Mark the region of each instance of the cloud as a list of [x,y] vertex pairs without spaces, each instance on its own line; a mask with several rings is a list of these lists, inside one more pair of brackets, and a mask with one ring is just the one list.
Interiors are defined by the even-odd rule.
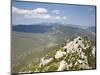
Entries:
[[57,19],[61,19],[61,17],[59,16],[54,17]]
[[48,13],[48,10],[44,8],[37,8],[32,10],[28,10],[27,8],[27,10],[23,9],[15,8],[17,7],[12,7],[12,12],[18,14],[34,14],[32,13],[39,14],[43,14]]
[[[30,10],[28,9],[21,9],[14,7],[12,7],[12,12],[14,15],[19,14],[17,15],[21,15],[26,18],[30,19],[34,18],[32,19],[42,19],[55,20],[62,20],[60,19],[64,20],[68,18],[64,16],[58,16],[60,15],[56,16],[53,15],[49,14],[48,13],[48,9],[44,8],[38,8]],[[61,11],[55,10],[51,12],[57,14],[59,13],[60,14],[59,12]]]
[[15,7],[12,7],[12,12],[15,14],[25,14],[29,12],[26,10],[22,10]]
[[49,12],[48,11],[48,10],[44,8],[37,8],[33,10],[32,9],[32,13],[44,14]]
[[30,15],[26,14],[25,16],[24,14],[24,17],[29,18],[33,19],[31,18],[40,19],[50,19],[52,17],[50,15],[46,14],[34,14]]
[[53,18],[53,19],[62,20],[64,20],[68,18],[64,16],[56,16],[54,17]]
[[60,10],[53,10],[52,13],[56,14],[60,14]]
[[56,16],[52,16],[48,14],[37,14],[33,15],[25,15],[23,16],[31,19],[33,18],[36,19],[42,19],[55,20],[64,20],[68,18],[66,17]]

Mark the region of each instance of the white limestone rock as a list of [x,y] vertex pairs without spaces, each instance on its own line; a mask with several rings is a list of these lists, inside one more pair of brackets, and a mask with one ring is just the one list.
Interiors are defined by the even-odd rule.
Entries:
[[73,53],[77,51],[79,51],[79,48],[81,52],[81,49],[78,47],[83,47],[81,48],[85,49],[83,42],[82,36],[81,38],[80,36],[74,39],[74,40],[70,42],[65,46],[62,48],[67,49],[67,53],[73,52],[71,53]]
[[66,55],[66,52],[62,51],[57,51],[55,55],[56,60],[57,59],[61,58]]
[[63,60],[60,62],[60,66],[59,66],[57,71],[63,71],[67,69],[68,69],[68,63],[67,65],[66,61]]
[[48,64],[54,60],[54,58],[45,59],[45,57],[43,57],[42,59],[41,57],[40,63],[40,67],[44,66]]

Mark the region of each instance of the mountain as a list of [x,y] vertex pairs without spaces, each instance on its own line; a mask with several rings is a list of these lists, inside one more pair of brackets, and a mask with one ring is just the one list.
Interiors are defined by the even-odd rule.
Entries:
[[50,52],[45,55],[45,56],[41,58],[39,63],[35,65],[33,65],[33,64],[26,69],[25,69],[21,72],[18,73],[30,73],[39,72],[43,72],[58,71],[62,71],[77,70],[91,69],[95,69],[96,67],[96,63],[95,50],[96,52],[95,44],[87,37],[83,37],[77,36],[79,37],[75,38],[71,41],[67,43],[62,47],[61,47],[58,49]]
[[69,27],[77,28],[84,29],[88,28],[87,29],[89,28],[81,26],[80,25],[68,24],[54,23],[41,23],[37,24],[25,25],[13,25],[12,28],[13,31],[22,32],[36,33],[44,33],[49,31],[53,28],[52,27],[57,26],[60,27],[58,26],[62,26],[66,27],[64,26]]
[[35,33],[44,33],[49,31],[49,30],[52,26],[39,25],[16,25],[18,26],[13,26],[12,29],[13,31],[22,32]]
[[[56,51],[54,50],[59,50],[61,47],[65,45],[65,43],[68,43],[79,36],[83,37],[87,37],[95,43],[95,35],[90,32],[89,32],[84,29],[79,28],[75,27],[62,25],[58,24],[54,24],[50,25],[43,24],[39,25],[39,24],[37,25],[16,25],[12,26],[12,39],[11,43],[12,47],[11,46],[12,51],[11,49],[12,57],[11,55],[12,61],[11,59],[12,65],[12,72],[16,73],[21,72],[25,71],[23,70],[29,69],[30,64],[31,65],[34,65],[38,63],[39,64],[40,59],[41,61],[41,57],[42,57],[50,52],[54,52],[52,53],[51,53],[53,57]],[[52,60],[51,58],[50,60]]]
[[34,25],[18,25],[12,26],[12,31],[18,32],[31,33],[35,33],[39,34],[37,33],[43,34],[47,33],[47,34],[56,36],[57,38],[60,34],[60,36],[64,36],[60,38],[65,38],[63,37],[67,35],[68,37],[72,36],[76,37],[79,36],[86,36],[86,35],[92,38],[93,39],[95,39],[91,36],[94,36],[90,33],[92,32],[89,32],[84,29],[79,28],[75,27],[73,26],[75,25],[68,26],[70,25],[65,25],[54,23],[55,24],[52,23],[51,25],[51,23],[48,25],[49,24],[45,24],[41,23],[43,24],[38,25],[40,24]]

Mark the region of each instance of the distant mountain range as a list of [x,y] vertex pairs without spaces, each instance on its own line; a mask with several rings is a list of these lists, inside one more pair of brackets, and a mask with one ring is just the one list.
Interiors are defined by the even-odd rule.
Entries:
[[13,26],[12,30],[14,31],[21,32],[36,33],[43,33],[48,32],[49,28],[50,30],[52,26],[39,25],[16,25],[18,26]]
[[57,26],[65,26],[77,28],[85,29],[91,32],[96,32],[96,27],[94,26],[84,26],[71,24],[67,24],[57,23],[40,23],[38,24],[23,25],[21,24],[17,25],[13,25],[12,27],[12,30],[19,32],[23,32],[36,33],[44,33],[49,31],[49,29],[50,31],[52,27]]
[[32,25],[14,25],[12,26],[12,30],[18,32],[33,33],[43,33],[41,34],[46,33],[50,35],[53,35],[58,38],[60,37],[61,39],[67,37],[65,36],[69,37],[74,36],[74,38],[78,36],[88,36],[92,37],[93,36],[91,32],[95,32],[95,27],[91,27],[84,29],[77,27],[75,27],[76,25],[75,26],[71,24],[72,25],[68,24],[70,25],[64,25],[56,23],[45,24],[44,23],[35,25],[34,24]]

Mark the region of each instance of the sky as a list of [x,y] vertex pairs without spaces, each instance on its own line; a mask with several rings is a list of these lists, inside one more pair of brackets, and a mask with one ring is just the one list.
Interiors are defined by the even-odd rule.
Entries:
[[95,26],[95,18],[96,8],[95,6],[83,5],[77,5],[65,4],[61,4],[47,3],[31,2],[17,1],[13,1],[12,4],[12,24],[15,25],[22,24],[27,25],[31,24],[44,23],[56,23],[71,24],[86,26]]

